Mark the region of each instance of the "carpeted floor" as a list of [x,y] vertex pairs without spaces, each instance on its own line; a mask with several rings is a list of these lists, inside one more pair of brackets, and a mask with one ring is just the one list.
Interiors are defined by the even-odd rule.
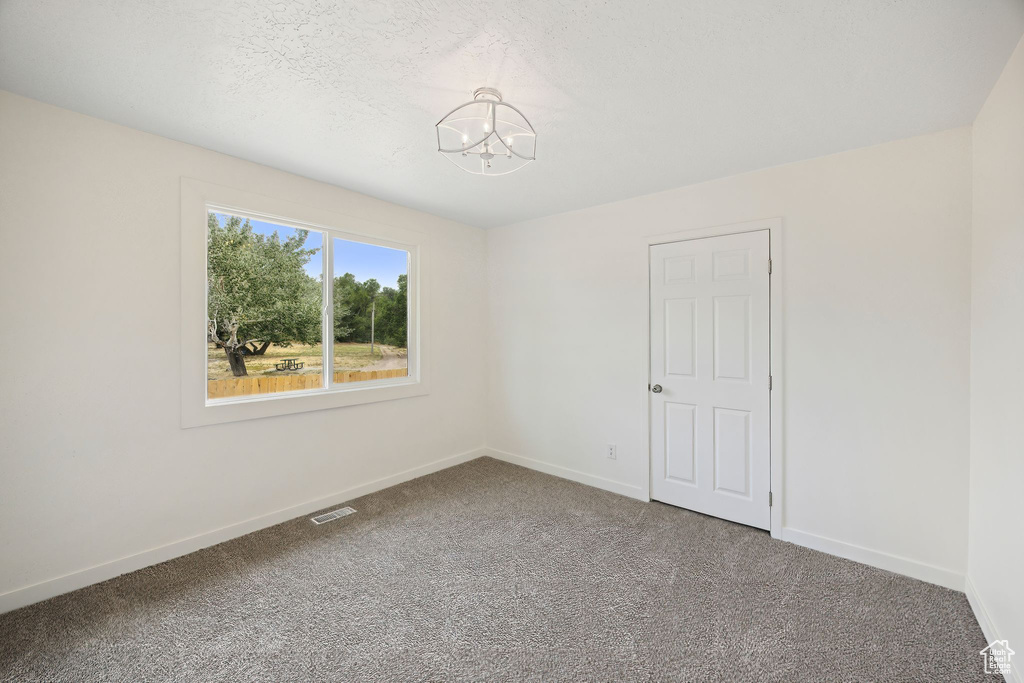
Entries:
[[865,681],[869,680],[994,681],[982,673],[983,636],[963,594],[771,539],[766,533],[656,503],[644,503],[484,458],[352,501],[358,514],[317,527],[304,517],[0,617],[0,680],[29,681],[305,681],[585,680],[590,681]]

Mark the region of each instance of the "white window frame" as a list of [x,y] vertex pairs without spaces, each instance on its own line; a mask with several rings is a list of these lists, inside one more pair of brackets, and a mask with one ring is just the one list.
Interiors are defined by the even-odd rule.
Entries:
[[[429,337],[428,236],[405,227],[383,224],[274,197],[269,197],[185,177],[181,178],[181,425],[185,428],[342,407],[419,396],[429,393],[428,353]],[[329,282],[333,282],[333,238],[408,251],[407,291],[408,311],[408,377],[341,383],[333,383],[333,344],[324,343],[323,388],[312,390],[255,395],[211,400],[207,398],[207,215],[211,211],[264,221],[288,227],[323,233],[324,293],[322,323],[329,336],[333,326],[333,303],[328,296]]]

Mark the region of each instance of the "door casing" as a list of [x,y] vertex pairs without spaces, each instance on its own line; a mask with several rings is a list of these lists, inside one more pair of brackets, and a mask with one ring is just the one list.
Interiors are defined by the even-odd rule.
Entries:
[[760,220],[656,234],[645,237],[644,255],[647,260],[647,285],[644,289],[644,375],[641,385],[643,425],[642,436],[642,451],[647,453],[642,474],[645,498],[650,502],[651,480],[653,468],[650,441],[651,422],[649,393],[650,373],[650,247],[654,245],[763,230],[769,230],[769,251],[772,267],[769,283],[769,307],[770,363],[772,382],[770,401],[770,475],[772,498],[770,517],[770,533],[773,538],[782,538],[784,498],[783,486],[784,435],[783,430],[783,394],[785,386],[783,371],[783,329],[782,280],[785,272],[782,256],[783,234],[783,222],[780,217]]

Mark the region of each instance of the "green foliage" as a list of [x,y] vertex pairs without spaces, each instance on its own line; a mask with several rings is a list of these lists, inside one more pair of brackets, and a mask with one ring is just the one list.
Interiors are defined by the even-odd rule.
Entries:
[[[376,310],[374,330],[374,339],[379,343],[403,347],[407,345],[407,275],[400,275],[398,280],[399,290],[388,287],[381,288],[378,282],[371,278],[360,284],[350,272],[334,279],[335,321],[335,340],[341,342],[356,342],[365,343],[371,341],[371,315],[375,303]],[[339,305],[348,309],[343,317],[337,315]]]
[[231,215],[223,226],[211,212],[208,217],[208,312],[211,340],[224,348],[238,347],[248,342],[270,342],[284,347],[293,342],[312,344],[321,341],[321,283],[305,274],[304,267],[318,250],[304,247],[309,231],[301,231],[283,240],[275,233],[269,237],[253,232],[250,221]]
[[376,322],[376,329],[378,338],[391,345],[403,347],[407,345],[408,310],[407,305],[407,276],[403,274],[398,277],[398,290],[384,287],[378,300]]

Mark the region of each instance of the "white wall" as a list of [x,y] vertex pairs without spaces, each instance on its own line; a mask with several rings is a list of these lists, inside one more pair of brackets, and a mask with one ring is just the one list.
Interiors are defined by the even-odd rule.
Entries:
[[[82,583],[280,519],[281,514],[218,532],[221,528],[364,485],[467,452],[473,455],[483,442],[484,232],[292,175],[0,92],[0,306],[6,349],[0,381],[0,412],[3,416],[0,515],[0,611]],[[432,392],[426,397],[185,430],[179,429],[179,247],[180,179],[182,175],[430,233],[432,266]],[[213,531],[212,535],[32,590],[17,589]]]
[[[966,565],[967,519],[971,179],[970,130],[963,128],[853,151],[495,229],[488,232],[489,350],[488,446],[523,462],[626,493],[643,494],[646,454],[641,448],[646,391],[644,331],[647,272],[645,235],[773,217],[784,219],[784,263],[772,278],[782,284],[785,310],[785,399],[784,524],[791,539],[951,586],[961,586]],[[618,444],[618,460],[605,459],[603,446]]]
[[1024,40],[1019,44],[973,126],[973,187],[971,404],[970,537],[968,569],[969,593],[982,607],[980,618],[990,638],[1008,639],[1016,651],[1017,679],[1024,681],[1020,660],[1024,657],[1024,581],[1020,580],[1024,569],[1024,417]]

